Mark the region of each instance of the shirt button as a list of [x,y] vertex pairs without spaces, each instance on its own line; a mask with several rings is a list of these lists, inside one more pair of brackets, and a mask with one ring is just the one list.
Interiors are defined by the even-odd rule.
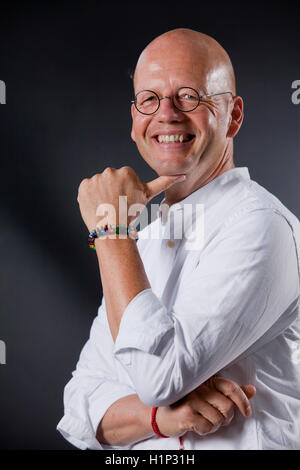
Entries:
[[175,242],[172,240],[168,240],[167,245],[169,248],[173,248],[175,246]]

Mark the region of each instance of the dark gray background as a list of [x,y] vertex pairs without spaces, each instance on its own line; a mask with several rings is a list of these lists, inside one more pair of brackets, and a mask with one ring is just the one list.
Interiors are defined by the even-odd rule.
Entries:
[[1,311],[0,338],[7,344],[7,364],[0,366],[0,449],[72,449],[54,429],[63,413],[62,392],[74,369],[81,349],[86,340],[102,294],[95,254],[86,246],[87,231],[80,217],[76,198],[79,182],[108,166],[116,167],[131,165],[145,182],[155,176],[139,155],[130,137],[130,102],[132,90],[129,74],[140,52],[155,36],[175,27],[188,27],[207,33],[217,39],[229,52],[236,70],[238,92],[245,100],[245,118],[242,128],[235,141],[235,166],[248,166],[252,178],[270,190],[299,217],[300,213],[299,183],[300,161],[300,107],[291,103],[291,83],[300,78],[299,51],[300,42],[299,9],[292,2],[240,2],[236,3],[194,2],[103,3],[96,2],[39,2],[1,3],[0,32],[0,79],[7,83],[7,104],[0,107],[1,170]]

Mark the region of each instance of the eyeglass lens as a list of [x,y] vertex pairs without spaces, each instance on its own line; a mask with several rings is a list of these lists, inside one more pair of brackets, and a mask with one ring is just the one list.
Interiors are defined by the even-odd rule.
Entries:
[[[173,96],[173,102],[176,108],[182,111],[191,111],[197,107],[199,103],[200,99],[198,93],[193,88],[184,87],[177,90]],[[146,114],[152,114],[159,108],[160,100],[156,93],[146,90],[139,92],[136,96],[135,104],[137,108],[141,113]]]

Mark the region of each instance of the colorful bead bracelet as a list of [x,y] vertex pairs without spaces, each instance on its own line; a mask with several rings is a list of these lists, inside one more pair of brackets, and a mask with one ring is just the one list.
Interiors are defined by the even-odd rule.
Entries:
[[95,239],[103,237],[107,235],[116,234],[124,234],[129,235],[129,237],[133,239],[138,240],[138,233],[130,224],[127,228],[124,223],[119,226],[116,226],[111,224],[109,225],[101,226],[101,228],[98,228],[91,231],[88,237],[88,243],[90,248],[96,250],[95,245]]

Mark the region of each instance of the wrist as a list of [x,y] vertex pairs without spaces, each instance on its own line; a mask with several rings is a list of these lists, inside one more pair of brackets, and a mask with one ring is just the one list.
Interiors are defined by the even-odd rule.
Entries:
[[152,418],[151,422],[153,430],[154,430],[155,434],[162,438],[166,438],[170,437],[170,436],[166,434],[162,428],[162,424],[165,420],[160,418],[162,418],[163,411],[163,407],[152,407]]
[[90,247],[95,250],[96,248],[96,240],[103,239],[101,240],[114,239],[123,239],[125,240],[130,239],[136,241],[138,240],[138,233],[135,228],[131,225],[126,226],[124,223],[119,226],[113,225],[112,224],[108,225],[107,224],[103,226],[97,226],[96,229],[92,229],[88,237],[88,243]]
[[141,402],[142,406],[141,411],[138,415],[138,419],[139,425],[144,431],[145,435],[149,438],[150,438],[156,435],[153,429],[151,421],[152,417],[152,407],[145,404]]

